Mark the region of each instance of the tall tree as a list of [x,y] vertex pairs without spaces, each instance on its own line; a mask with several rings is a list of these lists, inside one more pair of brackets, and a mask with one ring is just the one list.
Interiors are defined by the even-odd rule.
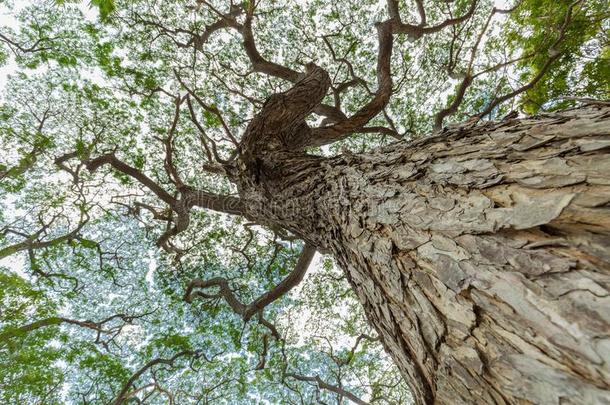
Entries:
[[[525,0],[503,5],[481,0],[332,3],[321,2],[99,1],[83,4],[41,2],[15,8],[14,26],[0,32],[5,57],[15,71],[4,88],[1,141],[6,152],[0,171],[3,200],[0,257],[5,259],[1,318],[0,349],[8,374],[0,380],[7,401],[136,403],[242,403],[407,402],[409,395],[395,376],[402,376],[415,403],[604,403],[610,395],[609,337],[610,205],[610,113],[609,96],[608,13],[603,0],[546,1]],[[334,259],[341,272],[326,264],[297,292],[317,251]],[[318,314],[313,333],[298,335],[306,314]],[[395,370],[382,358],[381,345],[393,361]]]

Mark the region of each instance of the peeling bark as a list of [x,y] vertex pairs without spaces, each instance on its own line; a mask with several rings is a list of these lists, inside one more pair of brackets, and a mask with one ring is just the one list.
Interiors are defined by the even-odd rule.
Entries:
[[608,293],[610,278],[610,107],[579,109],[537,117],[449,129],[436,136],[409,143],[403,142],[367,154],[346,154],[328,159],[261,148],[255,156],[264,170],[236,179],[248,214],[267,223],[289,229],[320,250],[333,254],[349,279],[386,348],[409,383],[418,403],[518,403],[561,404],[607,403],[610,395],[610,300]]

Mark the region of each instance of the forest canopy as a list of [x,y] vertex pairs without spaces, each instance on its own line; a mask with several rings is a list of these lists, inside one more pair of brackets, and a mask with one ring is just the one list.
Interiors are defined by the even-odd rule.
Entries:
[[0,108],[0,402],[8,404],[109,403],[239,404],[412,403],[411,393],[368,320],[347,276],[326,252],[318,252],[291,229],[257,221],[243,205],[228,167],[245,151],[248,130],[257,124],[256,115],[321,71],[329,85],[295,132],[306,131],[314,141],[301,145],[313,157],[365,152],[394,142],[421,139],[463,122],[473,124],[522,114],[541,114],[573,107],[586,100],[610,98],[610,22],[607,0],[496,0],[402,1],[249,0],[243,1],[57,0],[1,1],[0,54],[2,91]]

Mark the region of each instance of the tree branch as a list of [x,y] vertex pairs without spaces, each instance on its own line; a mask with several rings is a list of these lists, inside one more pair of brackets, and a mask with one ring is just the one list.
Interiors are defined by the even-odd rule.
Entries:
[[175,209],[177,205],[177,200],[145,174],[139,170],[125,163],[117,158],[114,153],[109,153],[87,161],[86,162],[86,167],[89,171],[93,172],[102,166],[108,164],[117,170],[135,179],[155,194],[160,199],[169,205],[173,209]]
[[[391,59],[394,34],[405,33],[416,36],[439,31],[445,27],[458,24],[470,18],[474,12],[477,2],[473,0],[468,11],[460,17],[449,19],[435,26],[429,27],[423,25],[417,26],[401,23],[398,11],[398,4],[396,0],[389,0],[388,4],[391,18],[377,25],[378,42],[377,65],[377,89],[371,100],[350,117],[323,121],[327,123],[334,120],[334,124],[311,129],[302,121],[306,114],[301,116],[301,112],[307,113],[314,111],[327,91],[328,86],[320,86],[315,89],[323,89],[324,93],[316,94],[311,98],[317,102],[307,108],[291,105],[295,100],[303,101],[299,98],[291,98],[294,92],[301,90],[301,82],[308,80],[313,76],[310,72],[291,89],[284,93],[270,97],[247,129],[242,145],[253,156],[257,145],[269,144],[269,137],[265,135],[264,127],[276,128],[275,133],[292,131],[290,142],[283,140],[285,145],[277,145],[289,150],[301,149],[307,146],[320,146],[332,143],[345,138],[355,132],[361,132],[366,124],[386,107],[392,94]],[[295,71],[265,60],[256,49],[252,32],[252,19],[254,6],[251,2],[244,25],[235,27],[244,35],[244,46],[255,69],[294,82],[301,76]],[[425,10],[420,2],[421,19],[425,22]],[[393,132],[386,129],[387,134]]]
[[346,137],[365,125],[374,117],[385,108],[392,94],[392,81],[390,67],[393,41],[392,34],[393,34],[392,19],[377,25],[378,41],[379,45],[377,59],[377,81],[378,87],[372,99],[364,106],[352,116],[333,125],[313,129],[308,145],[311,146],[320,146],[335,142]]
[[304,120],[319,104],[326,94],[330,85],[330,78],[325,70],[313,64],[307,64],[307,75],[300,80],[291,88],[285,92],[272,95],[266,101],[261,110],[252,120],[246,129],[241,144],[242,154],[249,158],[256,154],[257,150],[268,149],[299,149],[310,142],[310,130]]
[[12,338],[31,332],[35,330],[50,326],[57,326],[61,324],[67,324],[74,325],[96,331],[98,335],[96,342],[99,342],[100,334],[119,334],[124,325],[115,326],[108,329],[104,329],[106,324],[116,319],[120,319],[126,323],[130,323],[135,319],[148,315],[148,313],[140,315],[129,315],[120,313],[109,317],[100,321],[96,322],[89,320],[82,321],[63,317],[56,316],[43,319],[15,328],[5,328],[6,330],[0,334],[0,342],[5,342]]
[[[250,61],[254,71],[283,79],[293,83],[297,83],[303,78],[303,74],[292,69],[267,60],[260,53],[257,49],[252,28],[252,24],[254,15],[254,2],[250,2],[251,6],[246,15],[244,25],[236,24],[232,26],[243,36],[243,46]],[[345,119],[345,114],[338,108],[318,102],[313,108],[313,112],[326,117],[331,121],[335,122]]]
[[[231,289],[227,279],[220,277],[216,277],[208,280],[194,279],[189,283],[185,292],[184,301],[191,303],[194,294],[205,298],[215,298],[222,297],[236,314],[240,315],[244,321],[248,321],[252,316],[261,311],[270,304],[283,296],[301,282],[315,253],[315,248],[305,245],[297,263],[292,272],[273,289],[263,294],[247,305],[242,303],[235,295]],[[209,294],[199,291],[194,292],[193,289],[204,289],[214,287],[219,288],[219,294]]]
[[19,43],[11,39],[4,34],[0,33],[0,42],[4,42],[10,47],[12,51],[16,54],[15,48],[20,51],[24,53],[32,53],[44,51],[54,49],[49,46],[39,46],[42,42],[51,40],[51,38],[40,38],[35,41],[31,46],[27,46]]
[[360,405],[370,405],[369,403],[359,398],[352,393],[342,388],[325,382],[318,376],[307,376],[299,374],[291,373],[287,373],[286,377],[294,378],[294,379],[305,382],[310,382],[314,383],[321,389],[330,391],[347,398],[354,403]]
[[574,8],[584,0],[576,0],[570,4],[567,11],[562,24],[560,28],[560,32],[558,37],[551,45],[548,50],[549,57],[534,77],[527,83],[514,90],[494,99],[487,105],[485,109],[476,115],[475,118],[479,119],[491,113],[495,107],[503,102],[512,98],[534,87],[545,75],[552,64],[562,56],[562,52],[557,48],[565,37],[567,29],[571,21]]
[[232,215],[237,215],[246,216],[246,210],[240,198],[229,196],[211,193],[187,187],[183,191],[183,199],[186,207],[200,207]]
[[[238,142],[231,132],[222,115],[218,109],[214,106],[209,105],[203,102],[203,100],[191,89],[187,86],[181,78],[179,74],[175,71],[175,75],[178,81],[204,110],[211,114],[216,116],[220,122],[229,141],[230,141],[236,146],[238,146]],[[192,106],[188,108],[192,108]]]
[[189,186],[182,184],[179,188],[182,198],[178,199],[173,197],[155,182],[141,171],[119,160],[112,152],[93,159],[86,161],[86,167],[91,171],[97,170],[100,166],[108,164],[117,170],[135,179],[150,190],[170,207],[178,216],[174,219],[169,217],[167,230],[163,233],[157,242],[158,246],[163,247],[167,252],[179,253],[179,251],[169,243],[169,239],[187,229],[190,222],[189,214],[190,208],[195,206],[232,215],[245,215],[245,209],[240,199],[228,196],[224,196],[193,189]]
[[130,387],[149,369],[159,364],[163,364],[173,366],[174,362],[179,358],[187,355],[192,356],[199,354],[197,351],[186,350],[176,354],[172,357],[168,359],[161,358],[157,358],[148,362],[142,367],[133,374],[125,384],[119,393],[111,403],[111,405],[118,405],[122,404],[128,400],[130,396],[129,391]]
[[[485,69],[477,73],[473,73],[472,70],[478,48],[484,35],[487,30],[492,19],[495,14],[508,14],[515,10],[522,2],[517,2],[516,5],[508,9],[501,9],[493,8],[482,29],[479,34],[471,52],[470,58],[463,78],[451,103],[437,113],[434,117],[433,129],[438,132],[442,127],[445,118],[457,112],[458,108],[463,101],[467,90],[472,84],[476,78],[484,74],[495,71],[501,68],[520,61],[531,58],[540,53],[540,51],[533,52],[495,65]],[[531,88],[545,75],[552,63],[562,55],[555,49],[561,42],[565,36],[565,32],[570,21],[573,8],[583,0],[577,0],[569,6],[561,28],[559,36],[550,47],[551,51],[547,60],[536,76],[529,82],[515,90],[508,93],[491,101],[481,113],[477,114],[476,118],[480,118],[490,113],[499,104]]]
[[254,71],[283,79],[294,83],[300,79],[301,75],[300,73],[294,70],[267,60],[260,54],[256,46],[252,29],[253,13],[253,6],[254,2],[250,2],[252,9],[248,11],[244,24],[238,27],[238,29],[241,33],[243,38],[243,45],[247,55],[252,65]]
[[438,32],[447,27],[461,23],[469,19],[474,13],[477,4],[477,0],[472,1],[468,10],[462,16],[454,18],[447,19],[441,23],[433,26],[426,26],[426,21],[425,10],[421,1],[422,0],[417,0],[417,5],[420,16],[420,25],[415,25],[404,23],[401,20],[399,12],[398,0],[388,0],[388,7],[390,16],[393,22],[393,32],[399,34],[406,34],[410,40],[416,40],[420,38],[424,35]]
[[25,240],[9,246],[0,249],[0,259],[21,251],[28,250],[43,249],[48,247],[57,245],[65,241],[75,238],[89,220],[89,216],[85,210],[81,210],[79,222],[75,229],[65,234],[49,240],[40,241],[39,238],[48,228],[57,217],[53,217],[51,223],[45,224],[36,232],[30,235],[23,235]]
[[179,190],[184,187],[184,184],[175,165],[173,160],[174,152],[174,137],[179,119],[180,112],[182,103],[184,102],[186,97],[175,97],[175,109],[173,119],[166,138],[156,138],[163,143],[165,150],[164,168],[170,180],[175,184],[177,189]]

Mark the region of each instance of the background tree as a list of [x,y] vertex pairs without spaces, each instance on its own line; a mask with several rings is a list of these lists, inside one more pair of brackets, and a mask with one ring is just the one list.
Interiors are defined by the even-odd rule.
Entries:
[[[608,364],[609,179],[607,101],[609,89],[608,12],[603,0],[492,2],[488,1],[410,2],[247,1],[242,3],[197,1],[156,2],[99,0],[90,2],[1,2],[10,25],[1,29],[2,61],[7,64],[1,111],[0,211],[1,307],[0,318],[0,397],[6,403],[409,403],[561,403],[597,403],[607,399],[610,382]],[[311,267],[315,250],[327,256]],[[518,119],[519,110],[539,116]],[[587,107],[554,113],[586,102]]]

